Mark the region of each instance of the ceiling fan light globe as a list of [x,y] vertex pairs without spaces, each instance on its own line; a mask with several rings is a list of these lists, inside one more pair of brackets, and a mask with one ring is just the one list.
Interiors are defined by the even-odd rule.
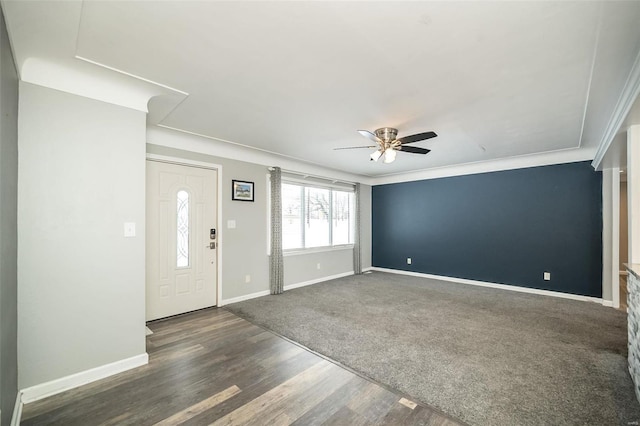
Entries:
[[394,149],[390,148],[389,148],[385,150],[384,155],[385,153],[384,159],[384,163],[391,163],[394,161],[395,161],[396,156],[396,152]]
[[370,157],[372,161],[376,161],[382,156],[382,152],[378,150],[378,151],[373,152],[370,156]]

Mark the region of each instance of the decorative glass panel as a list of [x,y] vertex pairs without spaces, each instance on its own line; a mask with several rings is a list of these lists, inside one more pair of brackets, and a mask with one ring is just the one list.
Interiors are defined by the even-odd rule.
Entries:
[[182,190],[177,193],[177,267],[185,267],[189,265],[189,195],[186,191]]

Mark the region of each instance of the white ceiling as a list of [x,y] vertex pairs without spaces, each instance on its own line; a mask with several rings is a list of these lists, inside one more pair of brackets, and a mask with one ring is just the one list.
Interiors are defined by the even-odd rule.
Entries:
[[[157,96],[149,103],[150,122],[264,150],[354,174],[378,176],[557,151],[580,150],[592,155],[601,141],[640,49],[640,2],[192,2],[148,1],[2,2],[16,58],[22,76],[65,71],[85,76],[96,88],[96,79],[113,85],[116,80],[142,95]],[[413,145],[433,149],[427,156],[399,153],[394,164],[370,163],[368,150],[333,151],[338,147],[369,145],[355,130],[398,127],[400,136],[432,130],[440,137]],[[147,80],[143,83],[128,74]]]

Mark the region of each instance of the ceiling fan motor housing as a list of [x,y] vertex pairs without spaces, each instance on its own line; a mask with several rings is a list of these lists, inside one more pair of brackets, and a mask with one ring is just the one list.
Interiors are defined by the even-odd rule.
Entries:
[[384,142],[387,143],[391,142],[395,140],[397,136],[398,130],[394,128],[386,127],[382,127],[384,128],[380,128],[375,131],[375,135]]

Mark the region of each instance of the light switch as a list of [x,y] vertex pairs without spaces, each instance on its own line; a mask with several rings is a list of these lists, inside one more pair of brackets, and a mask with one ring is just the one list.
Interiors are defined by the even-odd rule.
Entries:
[[236,228],[236,221],[234,220],[229,220],[228,219],[227,224],[228,229],[232,229]]
[[124,237],[134,237],[136,236],[135,223],[131,222],[127,222],[125,223],[124,224]]

